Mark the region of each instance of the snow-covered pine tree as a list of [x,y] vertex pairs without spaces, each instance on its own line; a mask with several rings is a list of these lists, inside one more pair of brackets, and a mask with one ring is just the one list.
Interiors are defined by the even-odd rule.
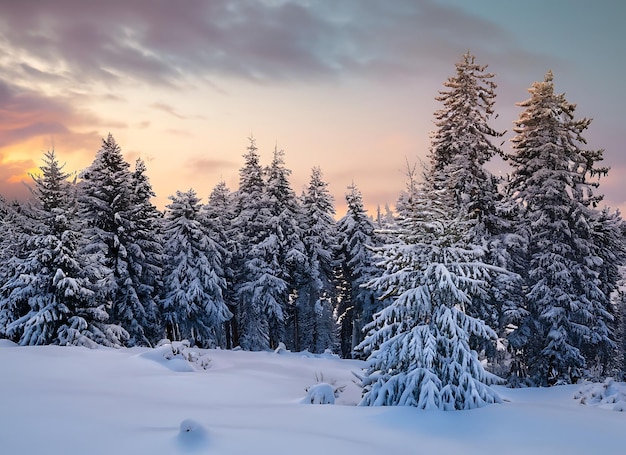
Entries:
[[295,335],[297,331],[295,325],[295,295],[298,278],[306,267],[307,261],[302,240],[302,232],[298,222],[300,215],[300,208],[297,197],[289,182],[290,170],[285,167],[284,152],[276,147],[273,154],[272,162],[266,170],[267,179],[266,190],[270,217],[268,227],[277,240],[276,262],[278,266],[278,276],[288,285],[280,297],[280,302],[284,317],[284,322],[274,321],[275,327],[270,326],[270,342],[272,346],[276,346],[278,341],[283,341],[290,348],[295,348]]
[[[467,237],[473,244],[487,244],[488,254],[484,261],[506,267],[503,261],[506,255],[502,250],[505,243],[503,220],[497,209],[501,204],[502,196],[498,190],[498,181],[484,166],[493,156],[502,156],[503,152],[492,141],[502,136],[505,132],[498,132],[488,124],[494,116],[495,90],[494,74],[485,71],[487,66],[476,63],[475,56],[468,51],[456,65],[456,74],[443,83],[446,89],[435,99],[443,104],[443,108],[435,112],[436,130],[431,134],[430,167],[431,179],[435,185],[446,186],[454,191],[456,207],[478,222],[468,228]],[[494,285],[495,295],[488,295],[483,301],[475,300],[471,308],[467,308],[468,314],[482,319],[496,330],[501,323],[501,309],[499,304],[507,288],[501,289]],[[509,283],[502,283],[503,287]]]
[[308,262],[307,268],[300,278],[297,291],[296,308],[296,320],[297,330],[296,349],[319,353],[329,349],[334,350],[337,346],[337,326],[335,318],[333,301],[336,287],[334,256],[337,247],[335,213],[333,198],[328,189],[328,185],[323,179],[320,167],[314,167],[312,172],[309,184],[302,197],[302,215],[299,223],[303,232],[303,241]]
[[[107,323],[108,316],[94,290],[97,283],[89,278],[98,278],[89,274],[91,257],[80,254],[78,248],[81,227],[76,216],[76,204],[74,186],[67,180],[69,175],[64,172],[53,150],[44,154],[41,175],[32,176],[35,185],[32,189],[36,202],[29,213],[35,227],[31,232],[24,232],[22,238],[26,238],[26,253],[23,258],[12,257],[16,261],[13,274],[2,286],[2,308],[17,308],[20,317],[6,324],[6,334],[23,345],[59,344],[64,345],[81,345],[92,347],[96,345],[119,346],[126,334],[121,328]],[[28,311],[22,313],[25,307]]]
[[[597,336],[583,343],[582,351],[588,366],[586,375],[589,380],[600,381],[607,377],[620,377],[623,365],[621,359],[623,352],[619,339],[621,318],[626,315],[620,314],[621,297],[619,292],[624,280],[623,270],[626,263],[626,245],[625,238],[626,226],[618,211],[612,211],[607,207],[600,210],[592,210],[590,224],[592,232],[592,237],[591,241],[593,250],[592,256],[601,259],[595,262],[596,270],[598,274],[599,288],[608,299],[602,300],[607,310],[614,318],[611,322],[609,338],[615,341],[614,345],[607,344],[606,340],[599,340]],[[593,331],[597,330],[594,326]]]
[[166,334],[169,339],[178,341],[185,339],[201,347],[225,346],[224,323],[232,317],[223,298],[223,292],[226,286],[222,266],[221,249],[208,234],[200,220],[201,203],[194,190],[183,192],[177,191],[176,196],[170,196],[171,203],[167,207],[164,226],[165,293],[162,303],[163,318],[166,325]]
[[381,309],[377,294],[371,289],[362,286],[378,275],[379,270],[375,265],[374,255],[372,248],[380,244],[374,230],[374,224],[368,216],[364,206],[361,193],[353,182],[348,188],[346,195],[347,213],[337,222],[338,242],[337,256],[342,279],[341,294],[338,308],[340,331],[341,354],[345,358],[352,357],[354,348],[363,340],[362,330],[365,325],[372,321],[373,315]]
[[[225,182],[221,181],[214,188],[209,196],[207,203],[202,207],[200,218],[215,246],[219,248],[222,259],[222,265],[226,286],[223,291],[223,298],[229,310],[233,315],[237,314],[237,299],[233,288],[234,278],[234,256],[237,250],[233,226],[235,216],[234,197]],[[227,349],[234,348],[239,337],[236,317],[231,317],[225,324],[225,340]]]
[[[614,316],[609,294],[616,286],[616,262],[623,262],[623,248],[614,218],[597,212],[594,208],[600,198],[592,193],[598,182],[591,179],[607,172],[606,168],[595,167],[602,158],[602,150],[585,150],[586,142],[582,135],[592,120],[574,118],[575,105],[568,102],[563,94],[555,94],[552,72],[548,72],[543,82],[535,82],[529,90],[531,97],[518,105],[524,109],[516,123],[514,130],[517,134],[512,140],[514,149],[510,157],[513,168],[509,189],[512,198],[519,203],[520,216],[519,231],[527,240],[525,285],[529,315],[519,329],[532,380],[539,385],[576,382],[585,372],[585,368],[600,368],[614,346]],[[614,248],[617,256],[612,256],[609,250]]]
[[445,182],[454,192],[456,203],[465,210],[470,217],[480,220],[476,225],[490,232],[492,223],[497,221],[495,210],[498,196],[497,183],[492,175],[483,166],[494,156],[503,154],[499,148],[492,143],[492,139],[501,137],[504,133],[495,130],[488,124],[494,113],[495,93],[496,85],[493,81],[494,74],[485,72],[487,65],[480,65],[475,62],[475,57],[468,51],[456,65],[456,75],[450,78],[442,84],[450,90],[440,92],[436,100],[443,104],[443,108],[435,112],[435,124],[437,128],[431,135],[430,157],[431,161],[430,172],[435,173],[444,172],[448,177]]
[[[143,268],[147,263],[142,264],[144,253],[141,249],[145,240],[150,234],[144,231],[145,223],[136,217],[142,215],[143,208],[136,207],[140,197],[146,202],[145,198],[149,198],[150,188],[146,187],[142,170],[134,177],[130,170],[130,166],[123,157],[121,149],[111,134],[103,141],[94,161],[80,176],[82,180],[79,184],[79,217],[86,222],[84,249],[85,253],[99,256],[103,278],[100,291],[109,302],[107,306],[111,321],[122,326],[129,334],[127,346],[150,345],[149,332],[154,327],[153,314],[154,297],[149,290],[154,284],[154,269],[150,266]],[[158,238],[158,232],[153,232],[154,238]],[[138,231],[138,224],[144,224]]]
[[365,328],[367,335],[357,349],[368,356],[368,366],[363,379],[363,398],[360,405],[409,405],[424,409],[440,409],[444,410],[469,409],[500,401],[499,395],[488,387],[499,379],[484,370],[476,352],[469,345],[470,336],[495,340],[496,333],[479,319],[470,316],[465,312],[475,298],[481,298],[485,295],[486,279],[495,269],[482,263],[483,249],[467,243],[465,235],[471,223],[455,206],[451,192],[446,188],[435,188],[428,180],[426,184],[410,184],[402,219],[396,233],[397,241],[378,249],[383,269],[381,276],[371,281],[368,286],[381,292],[383,300],[388,303]]
[[147,169],[145,163],[142,159],[137,159],[132,177],[132,198],[129,210],[129,218],[133,230],[128,237],[129,243],[127,247],[128,257],[128,270],[133,285],[129,297],[133,298],[134,302],[132,306],[143,310],[143,317],[138,320],[128,322],[142,325],[141,330],[135,330],[131,332],[142,333],[151,345],[155,345],[164,335],[161,325],[159,310],[159,299],[163,286],[163,262],[162,215],[151,201],[155,194],[147,174]]
[[396,217],[393,211],[387,202],[381,210],[380,204],[377,207],[377,212],[374,221],[374,226],[377,232],[377,236],[381,239],[381,243],[386,243],[387,239],[386,236],[386,232],[393,229],[396,223]]
[[[18,202],[6,203],[2,198],[2,222],[0,226],[0,283],[5,284],[18,273],[18,269],[29,254],[29,236],[35,232],[32,219]],[[5,331],[9,324],[28,313],[29,309],[28,303],[22,299],[8,299],[3,290],[0,300],[0,337],[10,338]]]
[[[0,283],[6,282],[6,277],[9,272],[8,267],[8,262],[13,255],[13,250],[10,246],[15,244],[13,233],[14,228],[13,227],[11,217],[11,211],[4,198],[1,194],[0,196]],[[0,337],[2,336],[4,327],[0,316]],[[0,315],[2,311],[0,306]]]
[[244,156],[244,165],[240,170],[240,183],[236,198],[237,213],[234,224],[236,231],[237,244],[235,288],[238,300],[238,309],[239,345],[245,350],[265,350],[276,346],[280,333],[278,329],[284,323],[284,298],[289,288],[283,276],[282,266],[279,262],[281,244],[276,232],[277,226],[271,226],[272,215],[270,209],[270,202],[258,151],[254,139],[250,138],[250,143]]

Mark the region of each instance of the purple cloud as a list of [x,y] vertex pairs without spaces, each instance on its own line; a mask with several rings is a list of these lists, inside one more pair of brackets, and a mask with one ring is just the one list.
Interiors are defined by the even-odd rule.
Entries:
[[426,0],[400,0],[392,2],[361,0],[301,2],[297,1],[193,0],[182,2],[155,0],[148,3],[137,0],[111,0],[107,2],[86,2],[79,0],[61,0],[54,2],[10,2],[4,6],[0,22],[8,48],[16,51],[13,56],[26,55],[70,70],[55,74],[22,62],[13,70],[26,77],[44,81],[54,77],[81,84],[97,81],[109,84],[130,80],[177,86],[190,78],[235,77],[261,82],[334,77],[346,74],[411,75],[417,72],[432,71],[433,60],[443,68],[465,51],[468,42],[492,52],[494,42],[507,45],[509,57],[539,58],[517,48],[506,30],[501,26],[450,7]]

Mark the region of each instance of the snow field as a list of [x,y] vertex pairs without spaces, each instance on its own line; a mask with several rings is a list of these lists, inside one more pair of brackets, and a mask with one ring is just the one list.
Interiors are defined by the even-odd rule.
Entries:
[[[581,404],[573,398],[581,386],[564,386],[547,389],[496,389],[505,402],[470,411],[445,412],[423,411],[408,407],[354,407],[360,399],[360,389],[353,381],[353,372],[363,367],[362,362],[308,354],[209,350],[210,366],[206,371],[193,367],[180,372],[181,361],[163,358],[164,348],[96,349],[50,346],[21,348],[2,340],[0,347],[0,454],[175,454],[196,453],[219,454],[381,454],[527,454],[561,454],[620,453],[626,443],[626,414]],[[336,398],[335,405],[303,405],[308,390],[323,376],[323,380],[345,388]],[[177,368],[167,367],[174,360]]]

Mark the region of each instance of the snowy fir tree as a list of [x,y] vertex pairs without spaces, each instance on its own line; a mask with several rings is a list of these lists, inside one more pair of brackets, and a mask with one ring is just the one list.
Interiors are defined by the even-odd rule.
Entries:
[[[11,278],[19,275],[19,269],[28,255],[30,234],[34,233],[32,222],[19,205],[6,203],[3,198],[0,202],[0,213],[2,220],[0,227],[0,281],[4,287]],[[0,302],[0,336],[10,338],[6,332],[7,326],[27,313],[29,309],[27,301],[23,299],[8,298],[5,290],[3,290]]]
[[339,316],[341,353],[344,358],[352,357],[354,348],[363,340],[362,330],[365,325],[372,321],[373,315],[381,309],[377,294],[373,290],[362,286],[378,275],[378,269],[375,265],[374,254],[372,248],[378,246],[379,242],[374,231],[374,224],[368,216],[364,206],[361,193],[354,183],[349,186],[346,194],[347,214],[337,222],[338,243],[337,256],[341,275],[340,296],[338,311]]
[[389,204],[385,204],[383,208],[378,204],[376,214],[374,220],[374,226],[378,233],[378,235],[383,243],[387,240],[386,231],[392,230],[396,223],[396,217],[393,212]]
[[237,243],[235,289],[238,301],[237,313],[239,332],[239,345],[245,350],[264,350],[276,347],[282,333],[281,328],[284,322],[284,311],[285,295],[289,290],[280,262],[280,240],[276,233],[276,227],[271,225],[272,215],[270,209],[270,202],[258,151],[254,139],[250,138],[250,143],[244,156],[244,165],[240,170],[240,183],[236,198],[237,213],[234,225],[236,232]]
[[9,277],[2,287],[2,300],[0,307],[4,309],[14,308],[18,318],[11,321],[5,321],[5,334],[23,345],[33,345],[50,344],[95,346],[99,344],[118,347],[126,334],[121,328],[107,323],[108,316],[94,289],[97,283],[89,273],[91,257],[79,254],[78,245],[81,227],[76,217],[75,191],[72,184],[67,180],[69,176],[59,164],[54,151],[49,151],[44,156],[40,175],[33,176],[34,186],[32,190],[36,200],[29,214],[36,228],[22,237],[26,239],[24,257],[14,256],[15,265],[13,276]]
[[[443,83],[446,89],[435,99],[443,104],[443,108],[435,112],[436,130],[431,134],[430,163],[431,180],[437,185],[445,186],[454,191],[456,206],[476,222],[469,229],[467,235],[470,242],[487,245],[488,254],[484,261],[506,267],[507,256],[504,247],[515,238],[504,238],[506,225],[497,208],[501,206],[502,196],[498,190],[498,181],[484,166],[493,156],[503,156],[502,151],[492,141],[504,135],[488,125],[494,115],[495,91],[494,74],[485,72],[487,66],[475,63],[475,57],[468,51],[456,65],[456,74]],[[482,319],[495,328],[502,324],[502,300],[509,300],[508,291],[514,285],[507,281],[512,276],[504,275],[506,281],[491,287],[493,292],[481,301],[474,301],[472,307],[467,309],[468,314]]]
[[528,245],[525,260],[526,309],[530,314],[519,327],[532,383],[540,385],[574,383],[591,369],[602,368],[602,363],[614,350],[614,315],[610,294],[616,287],[616,266],[623,262],[623,246],[616,218],[598,213],[595,207],[601,198],[592,193],[598,182],[593,178],[607,172],[606,168],[597,167],[603,152],[599,150],[586,150],[583,135],[591,120],[574,118],[575,105],[568,102],[563,94],[555,94],[552,72],[548,72],[543,82],[535,82],[529,90],[531,97],[518,105],[524,109],[516,123],[511,160],[513,168],[509,189],[512,198],[518,202],[520,214],[519,231],[526,239]]
[[142,325],[142,330],[135,329],[131,331],[131,335],[136,332],[138,336],[143,335],[143,339],[153,345],[161,339],[163,333],[159,319],[159,297],[162,291],[162,266],[163,262],[162,215],[151,201],[155,195],[148,177],[145,162],[137,158],[131,181],[131,202],[128,215],[131,225],[131,231],[128,236],[128,270],[131,283],[127,295],[133,301],[128,307],[138,310],[142,317],[138,319],[136,310],[129,312],[128,316],[135,319],[126,323],[130,326],[135,323]]
[[200,219],[201,203],[195,192],[191,189],[184,193],[178,191],[175,196],[170,196],[171,203],[167,207],[164,228],[165,245],[164,249],[165,263],[165,295],[162,302],[163,317],[166,327],[166,336],[172,340],[188,340],[195,345],[202,347],[225,346],[224,323],[233,316],[223,300],[223,293],[226,286],[221,261],[220,248],[208,234]]
[[[151,345],[145,329],[155,327],[152,320],[154,300],[151,290],[154,284],[154,273],[147,264],[142,264],[144,253],[141,249],[147,236],[152,235],[156,237],[159,233],[147,233],[138,225],[145,222],[136,217],[143,214],[145,207],[138,207],[146,201],[140,203],[139,199],[149,197],[150,190],[142,189],[135,193],[135,185],[142,185],[140,176],[143,171],[134,177],[130,170],[130,165],[124,160],[121,149],[110,133],[104,141],[92,164],[80,174],[82,179],[79,185],[79,196],[80,218],[86,222],[84,250],[85,254],[99,255],[100,274],[105,277],[99,290],[109,302],[107,308],[112,322],[120,325],[130,334],[126,345]],[[137,242],[136,235],[142,238]],[[147,283],[141,282],[146,277]]]
[[23,255],[20,249],[25,243],[22,239],[22,235],[28,231],[27,225],[29,224],[26,218],[18,205],[17,207],[12,204],[7,203],[4,198],[0,195],[0,278],[4,284],[7,274],[11,274],[9,264],[13,257],[19,257]]
[[429,183],[422,185],[410,184],[403,216],[396,233],[397,241],[379,249],[383,271],[381,276],[372,280],[368,286],[381,292],[386,305],[365,328],[367,336],[357,349],[368,356],[366,372],[362,380],[364,387],[361,405],[409,405],[424,409],[460,410],[473,408],[500,401],[499,396],[488,386],[499,379],[484,370],[477,353],[469,347],[470,336],[495,339],[496,333],[482,321],[468,315],[466,311],[475,298],[485,295],[486,279],[494,269],[480,262],[485,250],[468,244],[464,239],[470,223],[463,212],[456,210],[450,190],[443,188],[435,188]]
[[335,271],[334,256],[337,246],[334,202],[319,166],[312,169],[310,181],[302,197],[302,212],[300,224],[303,231],[303,241],[308,261],[307,268],[300,278],[298,286],[295,313],[295,321],[297,332],[296,349],[314,352],[322,352],[328,349],[335,349],[337,340],[337,327],[334,313],[335,281]]
[[307,259],[305,254],[301,228],[298,224],[300,213],[300,208],[297,197],[289,182],[290,170],[286,168],[284,158],[284,151],[275,148],[272,161],[266,170],[267,181],[266,192],[270,217],[268,221],[268,228],[276,239],[276,262],[279,268],[277,274],[288,285],[279,297],[284,316],[284,324],[270,327],[271,343],[275,347],[278,341],[283,341],[288,347],[293,348],[296,333],[294,295],[297,286],[298,278],[306,267]]
[[[494,155],[502,155],[502,151],[491,140],[503,136],[504,132],[498,132],[489,126],[489,121],[494,114],[495,93],[496,85],[493,81],[494,74],[485,72],[487,66],[477,64],[473,55],[468,51],[456,65],[456,75],[443,82],[448,91],[441,91],[436,100],[443,104],[443,108],[435,112],[435,124],[437,128],[431,135],[431,145],[430,152],[431,166],[430,173],[444,173],[447,178],[442,182],[454,191],[456,202],[471,217],[479,220],[474,229],[480,228],[488,233],[497,230],[497,217],[495,211],[498,199],[497,182],[491,173],[483,167]],[[485,233],[480,231],[476,235]]]
[[620,311],[621,298],[620,291],[625,276],[623,270],[626,260],[626,246],[624,242],[626,226],[618,211],[611,211],[607,206],[601,210],[593,210],[591,214],[592,245],[593,251],[592,256],[601,259],[594,262],[595,270],[598,275],[599,287],[603,294],[610,299],[603,302],[614,318],[610,326],[613,333],[610,338],[617,343],[612,346],[603,341],[596,343],[594,339],[583,344],[582,349],[583,355],[587,360],[588,365],[586,378],[592,380],[602,380],[609,376],[616,378],[621,376],[624,366],[621,360],[624,351],[619,339],[620,327],[624,322],[624,313]]
[[[214,188],[209,196],[208,200],[201,210],[200,218],[215,246],[220,249],[220,254],[222,258],[222,268],[227,285],[223,292],[223,299],[232,315],[236,315],[237,301],[232,284],[234,280],[234,257],[236,250],[235,232],[233,226],[235,216],[234,197],[225,182],[221,181]],[[238,340],[237,317],[231,317],[225,324],[225,340],[227,349],[235,347],[235,340]]]

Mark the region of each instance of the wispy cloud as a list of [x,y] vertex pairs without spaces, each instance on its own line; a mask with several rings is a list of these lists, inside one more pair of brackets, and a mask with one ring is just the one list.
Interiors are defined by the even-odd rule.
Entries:
[[103,119],[86,110],[75,107],[71,99],[59,97],[48,97],[38,92],[15,87],[8,84],[0,79],[0,149],[4,148],[34,137],[62,138],[67,139],[72,138],[69,142],[74,146],[86,146],[85,140],[91,141],[96,133],[82,132],[83,128],[111,127],[118,128],[126,127],[123,123]]
[[193,133],[187,130],[171,128],[165,130],[166,133],[176,136],[183,137],[193,137]]
[[33,90],[29,90],[11,85],[0,79],[0,158],[0,193],[9,198],[24,196],[25,192],[21,180],[28,180],[26,174],[36,168],[35,159],[22,159],[35,153],[42,153],[47,149],[56,148],[61,157],[79,154],[94,154],[100,144],[101,136],[94,128],[125,127],[121,123],[107,121],[86,110],[81,109],[75,106],[72,98],[50,97]]
[[214,159],[198,156],[188,160],[185,164],[185,168],[188,169],[191,174],[200,174],[210,172],[216,174],[226,171],[230,174],[233,169],[237,169],[241,164],[233,161],[218,159]]
[[0,194],[6,201],[17,200],[24,200],[30,196],[30,191],[24,183],[28,180],[26,173],[35,167],[35,163],[31,160],[7,160],[3,154],[0,154]]
[[176,112],[174,108],[168,104],[156,102],[149,106],[153,108],[167,113],[177,118],[182,119],[187,119],[188,117],[182,115]]
[[266,83],[354,75],[383,74],[387,76],[412,74],[428,70],[434,59],[446,65],[464,51],[469,41],[493,54],[495,42],[507,46],[507,57],[536,58],[518,49],[504,27],[430,0],[401,0],[386,2],[371,0],[320,1],[312,2],[300,1],[192,0],[181,3],[164,0],[151,0],[149,8],[140,0],[111,0],[107,2],[85,2],[81,0],[60,0],[55,2],[10,2],[4,6],[0,22],[10,57],[4,62],[18,62],[18,71],[34,80],[47,81],[52,78],[62,78],[74,84],[88,84],[96,81],[106,84],[134,81],[165,85],[178,85],[187,80],[226,76]]

